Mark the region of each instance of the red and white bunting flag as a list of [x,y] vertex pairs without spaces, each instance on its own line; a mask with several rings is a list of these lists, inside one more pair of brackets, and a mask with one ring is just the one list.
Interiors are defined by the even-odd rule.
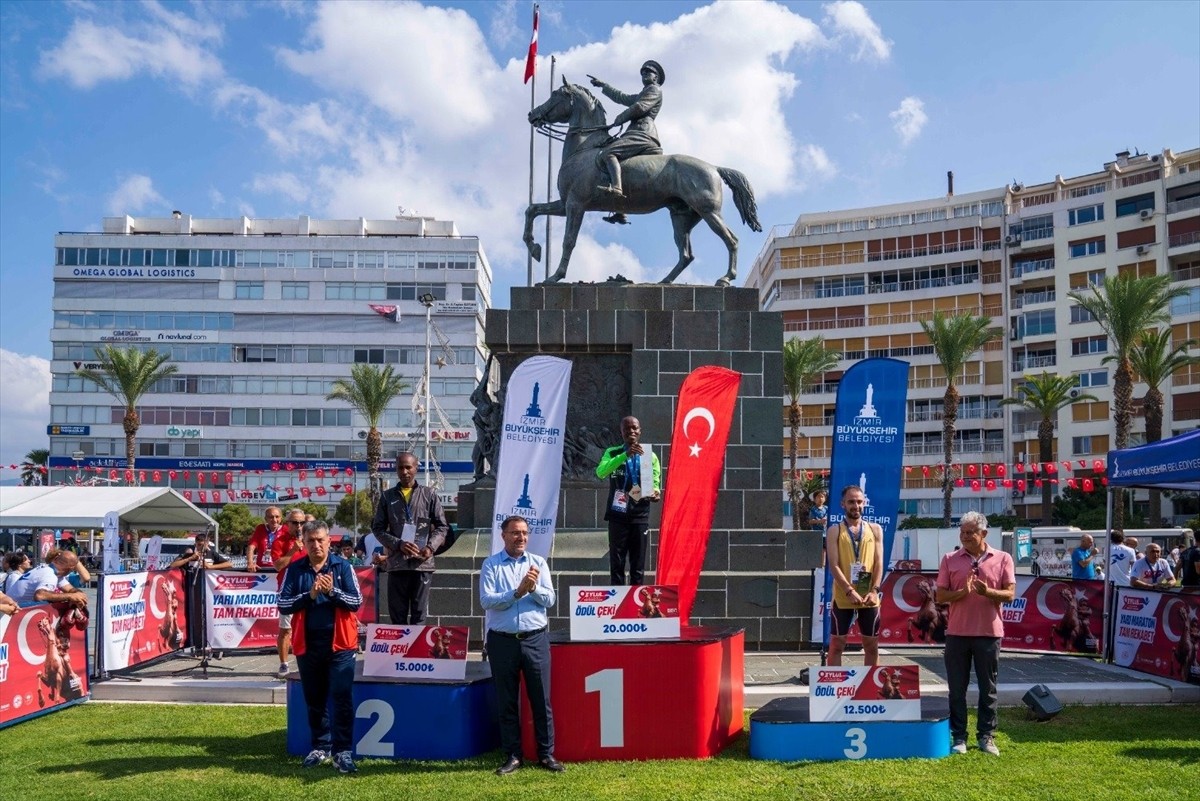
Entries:
[[400,322],[399,308],[395,305],[386,305],[368,304],[369,308],[394,323]]
[[534,75],[536,70],[536,61],[538,46],[539,10],[536,3],[534,7],[533,28],[532,35],[528,50],[523,83],[527,84]]
[[657,578],[658,584],[678,586],[681,622],[687,622],[694,601],[710,533],[741,374],[723,367],[707,366],[694,370],[685,380],[680,390],[671,445],[671,464],[668,470],[660,532],[660,549]]

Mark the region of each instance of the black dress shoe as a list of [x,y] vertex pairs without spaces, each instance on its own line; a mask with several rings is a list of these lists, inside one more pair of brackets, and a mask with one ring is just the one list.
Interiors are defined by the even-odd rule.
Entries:
[[498,775],[507,775],[513,773],[523,767],[523,761],[518,757],[512,756],[500,767],[496,769],[495,773]]
[[538,764],[542,768],[552,772],[560,773],[565,771],[565,766],[553,757],[544,757],[539,760]]

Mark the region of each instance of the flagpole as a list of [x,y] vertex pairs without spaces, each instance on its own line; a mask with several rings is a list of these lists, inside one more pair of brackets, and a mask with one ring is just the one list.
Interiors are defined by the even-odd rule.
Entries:
[[[529,170],[528,193],[528,205],[532,207],[534,200],[534,164],[535,142],[535,129],[531,124],[529,136]],[[535,108],[536,76],[536,69],[534,69],[531,76],[530,85],[530,112]],[[533,286],[533,263],[532,254],[527,252],[527,286]],[[534,3],[535,31],[536,36],[536,23],[538,12],[538,5]]]
[[[548,280],[550,273],[552,242],[551,238],[552,220],[552,215],[545,214],[546,226],[544,272],[544,278]],[[553,186],[553,149],[554,141],[547,136],[547,189],[546,200],[548,204],[553,202],[552,192]],[[552,55],[551,61],[549,91],[554,92],[554,87],[556,63],[556,57]]]

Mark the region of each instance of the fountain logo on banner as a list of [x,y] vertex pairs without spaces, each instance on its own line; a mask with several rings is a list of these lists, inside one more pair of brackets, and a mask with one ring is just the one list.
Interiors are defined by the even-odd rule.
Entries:
[[530,534],[527,550],[546,558],[552,549],[561,481],[562,460],[571,368],[571,361],[551,356],[534,356],[521,363],[511,375],[506,390],[503,424],[500,441],[493,518],[492,554],[504,548],[499,526],[506,517],[518,515],[526,519]]

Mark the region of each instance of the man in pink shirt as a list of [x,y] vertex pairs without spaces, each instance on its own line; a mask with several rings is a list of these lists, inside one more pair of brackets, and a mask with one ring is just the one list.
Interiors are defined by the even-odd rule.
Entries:
[[938,571],[936,602],[949,605],[944,659],[947,673],[953,754],[965,754],[967,750],[967,714],[966,693],[973,663],[979,691],[977,730],[979,748],[986,753],[999,756],[995,740],[997,721],[997,687],[998,665],[1003,628],[1000,607],[1015,597],[1015,570],[1010,554],[986,546],[987,518],[980,513],[972,511],[963,515],[960,522],[960,548],[943,556]]

